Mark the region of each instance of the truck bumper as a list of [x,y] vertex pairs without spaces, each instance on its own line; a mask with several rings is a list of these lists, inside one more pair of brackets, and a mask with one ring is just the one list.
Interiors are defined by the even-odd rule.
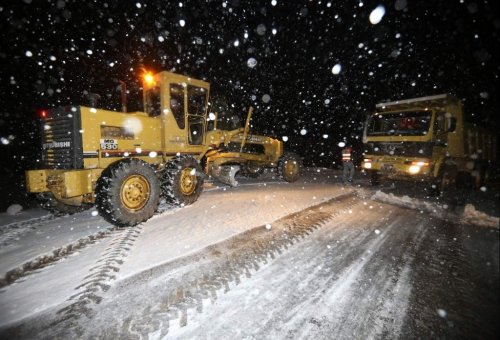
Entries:
[[404,180],[427,180],[434,177],[434,173],[429,161],[424,159],[420,160],[411,160],[413,161],[403,160],[399,161],[395,159],[388,160],[373,158],[371,159],[365,159],[361,165],[364,170],[370,172],[375,172],[379,175],[385,177]]
[[95,188],[95,184],[103,169],[68,170],[41,169],[43,170],[30,170],[25,173],[26,177],[27,191],[30,193],[35,193],[52,192],[56,198],[65,199],[69,199],[86,195],[92,194]]

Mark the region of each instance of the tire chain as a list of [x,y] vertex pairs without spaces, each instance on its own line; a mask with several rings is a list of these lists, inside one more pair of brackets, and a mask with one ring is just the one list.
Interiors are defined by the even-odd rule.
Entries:
[[[349,212],[353,204],[348,198],[353,198],[356,194],[351,192],[326,202],[285,217],[274,223],[283,223],[283,229],[278,232],[270,233],[258,233],[259,238],[250,242],[250,246],[226,248],[226,259],[214,269],[209,269],[196,278],[192,279],[186,283],[180,282],[169,282],[169,291],[162,292],[163,296],[159,298],[160,302],[153,306],[149,306],[134,315],[128,316],[120,327],[112,334],[113,330],[106,330],[107,334],[117,338],[138,339],[148,339],[150,333],[156,332],[161,339],[169,333],[170,322],[178,320],[180,328],[186,326],[188,321],[188,311],[193,310],[199,313],[203,313],[203,302],[208,299],[213,304],[221,293],[227,293],[231,288],[231,284],[236,285],[240,284],[243,277],[249,278],[262,267],[282,254],[290,247],[304,239],[327,222],[338,216]],[[339,201],[347,206],[333,212],[323,212],[321,207]]]
[[92,305],[99,304],[103,299],[102,295],[109,290],[112,281],[116,280],[116,275],[124,261],[123,258],[127,256],[136,239],[142,231],[142,223],[133,227],[122,228],[116,227],[112,231],[121,230],[113,239],[101,258],[96,261],[96,265],[89,270],[91,273],[84,278],[84,282],[74,289],[82,289],[68,299],[71,303],[57,312],[58,318],[50,326],[61,326],[63,332],[67,335],[81,337],[84,332],[84,327],[79,324],[79,320],[83,314],[88,320],[94,315]]

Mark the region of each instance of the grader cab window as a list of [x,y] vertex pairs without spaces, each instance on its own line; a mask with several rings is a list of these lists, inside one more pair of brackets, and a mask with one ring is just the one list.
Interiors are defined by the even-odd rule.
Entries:
[[149,114],[151,116],[159,116],[161,113],[161,99],[160,88],[161,87],[157,86],[150,89],[146,92],[146,106],[147,104],[146,110]]
[[199,145],[203,143],[203,137],[205,126],[204,114],[206,109],[207,93],[206,89],[190,85],[188,87],[188,113],[189,135],[189,143],[193,145]]
[[170,108],[173,115],[180,129],[185,129],[185,121],[184,116],[185,112],[184,107],[184,87],[179,84],[171,84],[170,89]]
[[206,89],[199,87],[188,85],[188,90],[189,113],[189,114],[194,115],[203,115],[205,111],[206,105],[207,93]]

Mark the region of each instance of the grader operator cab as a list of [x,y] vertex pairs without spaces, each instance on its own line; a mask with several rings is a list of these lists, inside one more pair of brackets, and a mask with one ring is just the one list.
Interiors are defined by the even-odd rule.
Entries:
[[208,109],[210,86],[207,82],[168,72],[161,72],[155,75],[148,74],[144,76],[143,93],[144,112],[119,112],[82,106],[67,106],[44,111],[42,115],[42,169],[26,171],[27,191],[36,194],[44,207],[54,212],[71,213],[78,212],[96,203],[97,210],[107,221],[120,226],[131,226],[149,219],[155,212],[162,196],[171,205],[188,205],[196,201],[202,192],[204,180],[208,175],[228,185],[238,185],[233,175],[240,170],[254,177],[267,167],[273,167],[284,180],[292,182],[300,177],[301,161],[297,155],[283,152],[283,142],[269,137],[251,134],[249,130],[252,108],[248,113],[245,127],[230,131],[217,129],[216,120],[213,129],[208,129]]

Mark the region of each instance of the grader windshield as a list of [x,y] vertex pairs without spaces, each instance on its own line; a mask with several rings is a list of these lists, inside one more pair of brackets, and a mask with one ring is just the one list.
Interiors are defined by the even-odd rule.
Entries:
[[432,116],[432,111],[404,111],[402,112],[397,112],[379,113],[372,116],[370,118],[367,125],[367,136],[405,135],[406,136],[420,136],[425,135],[428,133]]

